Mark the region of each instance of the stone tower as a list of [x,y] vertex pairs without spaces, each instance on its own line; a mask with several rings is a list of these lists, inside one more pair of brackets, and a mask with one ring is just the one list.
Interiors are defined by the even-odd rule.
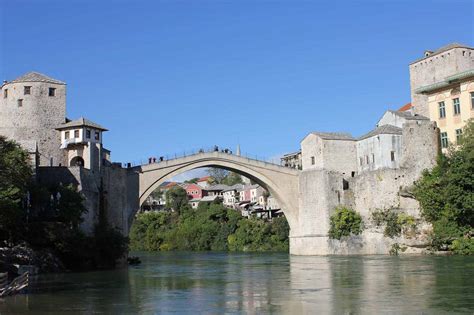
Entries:
[[19,142],[24,141],[36,141],[38,148],[40,165],[44,166],[64,164],[64,154],[60,148],[61,142],[60,133],[55,128],[66,122],[66,84],[36,72],[30,72],[10,82],[4,81],[1,87],[0,104],[0,134],[8,138]]
[[409,67],[410,75],[411,97],[415,113],[428,117],[430,118],[428,106],[428,96],[418,92],[421,88],[425,88],[429,86],[437,86],[441,87],[445,82],[445,78],[451,76],[458,74],[470,69],[474,69],[474,49],[468,46],[456,43],[452,43],[435,51],[425,51],[423,57],[411,63]]

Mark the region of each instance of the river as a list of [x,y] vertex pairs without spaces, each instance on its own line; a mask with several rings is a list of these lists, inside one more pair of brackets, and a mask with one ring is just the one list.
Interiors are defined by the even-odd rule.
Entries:
[[372,256],[309,257],[293,256],[283,253],[253,253],[165,252],[161,253],[132,253],[141,257],[142,265],[111,271],[42,275],[35,278],[29,294],[13,296],[0,300],[0,314],[144,314],[167,313],[215,314],[232,313],[335,314],[415,314],[474,313],[474,257],[450,257],[416,256],[406,257]]

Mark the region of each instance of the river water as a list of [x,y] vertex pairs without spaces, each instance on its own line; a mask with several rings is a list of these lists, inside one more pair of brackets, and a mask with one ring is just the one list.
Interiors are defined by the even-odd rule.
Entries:
[[132,253],[142,258],[142,265],[121,270],[47,275],[38,276],[28,294],[10,297],[0,300],[0,314],[145,314],[168,313],[215,314],[232,313],[337,314],[435,314],[458,313],[474,314],[474,257],[443,257],[423,256],[401,257],[377,256],[313,257],[299,257],[281,253],[248,254],[244,253],[208,253],[169,252],[165,253]]

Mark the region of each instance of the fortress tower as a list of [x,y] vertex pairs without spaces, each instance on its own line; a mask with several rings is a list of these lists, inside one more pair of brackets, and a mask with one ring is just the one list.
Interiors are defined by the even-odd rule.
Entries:
[[65,83],[36,72],[30,72],[12,81],[4,81],[1,87],[0,104],[0,134],[20,143],[27,141],[36,141],[36,145],[39,153],[39,162],[41,166],[56,166],[60,164],[64,165],[65,161],[64,152],[60,149],[61,143],[60,133],[55,128],[66,122],[66,85]]

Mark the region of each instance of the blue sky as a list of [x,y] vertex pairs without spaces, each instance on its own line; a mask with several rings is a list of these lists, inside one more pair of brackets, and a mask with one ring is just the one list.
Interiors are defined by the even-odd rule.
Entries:
[[298,149],[300,140],[311,131],[346,131],[358,136],[370,130],[386,109],[395,109],[410,101],[408,64],[421,56],[425,50],[438,48],[452,42],[474,45],[473,1],[291,1],[42,1],[0,0],[0,79],[11,80],[29,71],[38,71],[68,83],[67,110],[69,118],[86,117],[111,129],[103,138],[115,161],[127,162],[217,145],[234,149],[240,143],[243,152],[269,158]]

